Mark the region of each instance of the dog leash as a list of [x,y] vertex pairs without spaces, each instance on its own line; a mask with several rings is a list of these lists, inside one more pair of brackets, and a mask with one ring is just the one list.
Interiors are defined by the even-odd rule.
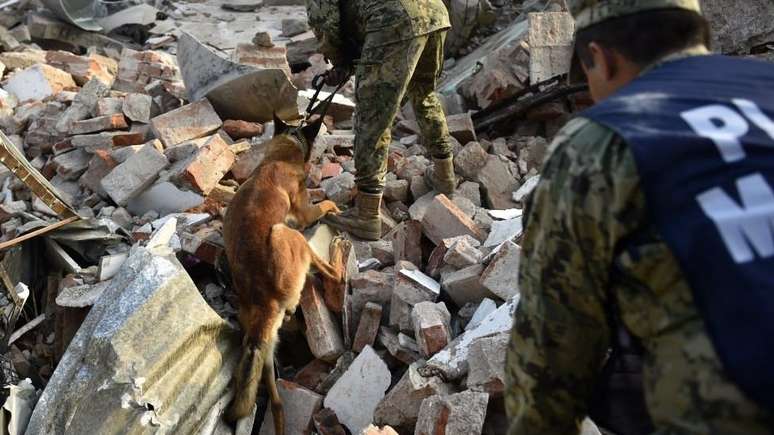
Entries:
[[[316,90],[306,109],[306,115],[302,124],[306,124],[311,117],[316,114],[323,118],[326,115],[335,96],[349,80],[344,80],[336,87],[334,91],[318,104],[315,106],[318,100],[320,94],[325,85],[325,80],[329,72],[325,72],[317,75],[312,79],[312,87]],[[322,106],[323,110],[319,113],[318,112]]]

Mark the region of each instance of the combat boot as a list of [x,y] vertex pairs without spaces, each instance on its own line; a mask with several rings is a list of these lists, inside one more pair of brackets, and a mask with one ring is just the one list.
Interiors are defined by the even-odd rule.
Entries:
[[456,179],[454,171],[453,158],[452,156],[445,158],[433,158],[434,164],[432,167],[427,168],[425,175],[425,181],[431,188],[437,192],[449,195],[453,193],[456,187]]
[[364,192],[358,192],[355,201],[355,207],[349,209],[337,215],[330,214],[324,217],[322,221],[327,224],[341,231],[345,231],[356,237],[366,240],[375,241],[381,239],[381,231],[380,206],[382,195],[381,193],[375,194]]

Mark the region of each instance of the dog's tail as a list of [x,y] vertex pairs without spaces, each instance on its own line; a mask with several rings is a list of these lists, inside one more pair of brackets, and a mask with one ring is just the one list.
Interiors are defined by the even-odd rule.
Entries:
[[272,347],[265,343],[254,344],[249,342],[247,335],[242,346],[242,354],[234,376],[234,397],[227,412],[226,421],[234,422],[249,415],[252,412],[256,399],[258,388],[260,384],[264,366],[268,358],[272,358],[268,351]]

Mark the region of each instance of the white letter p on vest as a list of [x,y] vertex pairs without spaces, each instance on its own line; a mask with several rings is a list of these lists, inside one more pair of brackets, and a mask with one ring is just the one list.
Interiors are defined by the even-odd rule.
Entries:
[[709,105],[681,113],[681,117],[687,122],[698,135],[711,139],[718,149],[724,161],[730,163],[744,159],[746,155],[739,139],[749,132],[749,125],[742,116],[732,109],[722,105]]

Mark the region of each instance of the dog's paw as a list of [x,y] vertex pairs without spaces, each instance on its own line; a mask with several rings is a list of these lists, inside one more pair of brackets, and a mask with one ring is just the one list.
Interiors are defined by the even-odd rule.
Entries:
[[320,207],[324,214],[339,214],[342,212],[334,202],[329,200],[325,200],[320,203]]

